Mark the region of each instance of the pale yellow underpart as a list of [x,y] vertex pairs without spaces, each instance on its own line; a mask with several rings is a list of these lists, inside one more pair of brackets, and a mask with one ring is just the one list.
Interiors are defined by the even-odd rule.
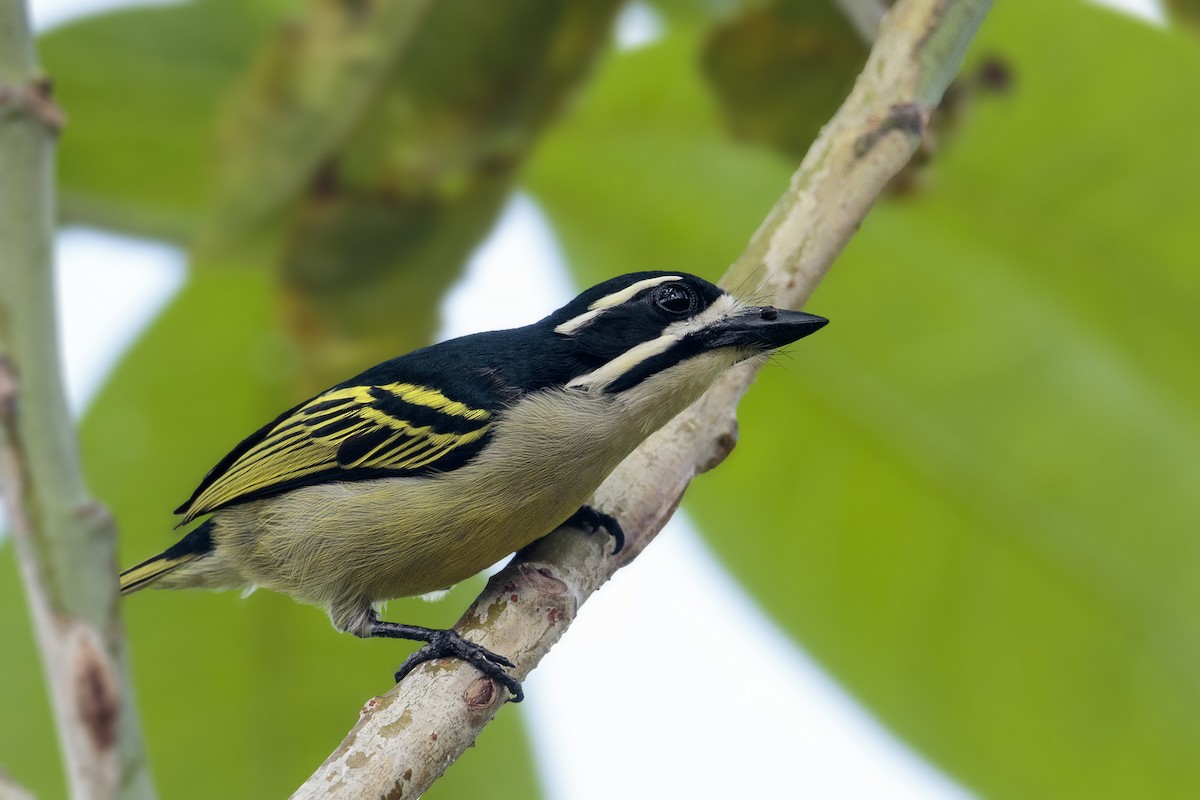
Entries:
[[561,324],[555,328],[555,332],[564,335],[571,335],[607,310],[627,302],[643,290],[668,282],[681,280],[681,276],[673,275],[667,275],[639,281],[623,289],[600,298],[589,305],[589,310]]

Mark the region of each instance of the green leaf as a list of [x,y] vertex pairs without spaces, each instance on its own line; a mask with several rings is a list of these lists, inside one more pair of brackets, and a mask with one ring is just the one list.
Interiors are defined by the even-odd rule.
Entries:
[[1162,0],[1169,19],[1175,23],[1191,29],[1194,34],[1200,32],[1200,0]]
[[[958,137],[939,155],[922,199],[877,207],[810,306],[834,322],[767,368],[740,408],[742,443],[725,465],[698,480],[686,501],[714,546],[764,606],[888,724],[961,779],[987,795],[1019,797],[1193,797],[1200,791],[1200,643],[1192,612],[1200,601],[1200,496],[1194,491],[1195,455],[1200,449],[1200,372],[1193,368],[1200,339],[1200,280],[1195,271],[1195,220],[1200,217],[1200,163],[1191,157],[1200,123],[1182,98],[1200,81],[1200,55],[1190,40],[1081,3],[1013,0],[986,21],[973,60],[1000,57],[1014,78],[1004,97],[979,98],[960,112]],[[689,33],[677,30],[656,49],[632,53],[610,66],[572,126],[550,143],[529,175],[577,266],[590,278],[642,267],[685,267],[714,277],[734,255],[787,181],[780,163],[719,141],[695,75],[685,72]]]
[[819,131],[846,98],[869,53],[867,46],[832,0],[776,0],[772,2],[748,4],[734,17],[718,24],[709,36],[703,55],[703,68],[734,135],[749,141],[769,143],[799,162]]
[[188,238],[199,219],[211,166],[214,125],[223,96],[243,71],[259,37],[277,20],[279,9],[293,5],[289,0],[205,0],[177,5],[129,9],[92,17],[55,29],[41,38],[39,48],[45,68],[55,79],[56,93],[69,118],[60,148],[60,199],[64,218],[119,230],[177,239]]

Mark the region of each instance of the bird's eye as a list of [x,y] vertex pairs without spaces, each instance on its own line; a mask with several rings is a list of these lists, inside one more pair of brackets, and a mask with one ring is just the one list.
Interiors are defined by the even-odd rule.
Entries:
[[698,300],[695,292],[685,284],[674,283],[660,286],[655,289],[652,298],[653,305],[662,311],[673,317],[683,317],[692,313],[696,308]]

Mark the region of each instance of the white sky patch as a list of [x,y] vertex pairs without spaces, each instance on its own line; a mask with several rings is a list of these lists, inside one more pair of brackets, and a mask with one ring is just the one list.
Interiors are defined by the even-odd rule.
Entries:
[[30,4],[31,23],[36,31],[43,31],[78,18],[118,9],[141,7],[182,5],[183,0],[33,0]]
[[171,245],[123,237],[87,228],[67,228],[57,238],[56,296],[58,301],[60,349],[64,362],[69,407],[76,418],[80,415],[122,355],[158,313],[183,286],[186,275],[184,255]]
[[651,45],[663,37],[665,25],[661,14],[647,3],[639,1],[626,4],[616,17],[613,34],[616,47],[620,50],[632,50]]
[[1158,25],[1166,25],[1166,15],[1160,0],[1092,0],[1093,4],[1115,9]]

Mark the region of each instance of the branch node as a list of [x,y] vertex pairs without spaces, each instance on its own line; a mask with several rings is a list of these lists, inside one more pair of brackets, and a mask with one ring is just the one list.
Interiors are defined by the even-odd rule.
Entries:
[[568,593],[568,587],[566,583],[555,575],[551,566],[542,562],[537,564],[523,563],[518,565],[517,570],[523,585],[542,594],[552,596],[560,596]]
[[891,106],[886,116],[870,130],[859,137],[854,144],[854,155],[857,160],[867,155],[884,137],[895,131],[902,132],[918,143],[923,139],[929,123],[931,110],[917,103],[902,103]]
[[9,114],[18,115],[27,115],[38,121],[52,134],[58,134],[66,124],[66,116],[53,99],[53,82],[48,75],[38,75],[21,85],[0,85],[0,118]]
[[470,712],[480,712],[490,710],[497,702],[499,695],[496,682],[487,676],[481,675],[472,681],[462,696]]
[[696,470],[697,474],[701,474],[713,469],[725,460],[731,453],[736,446],[739,434],[737,421],[735,416],[729,427],[721,431],[714,437],[711,450],[706,460],[702,463],[698,464]]
[[[17,402],[19,387],[13,363],[9,357],[0,354],[0,425],[8,429],[10,435],[14,435],[17,412]],[[1,93],[4,87],[0,87]]]
[[75,697],[79,716],[83,729],[96,752],[103,753],[113,750],[117,744],[120,707],[120,696],[117,679],[112,666],[103,649],[95,640],[95,634],[86,626],[77,626],[75,638]]

